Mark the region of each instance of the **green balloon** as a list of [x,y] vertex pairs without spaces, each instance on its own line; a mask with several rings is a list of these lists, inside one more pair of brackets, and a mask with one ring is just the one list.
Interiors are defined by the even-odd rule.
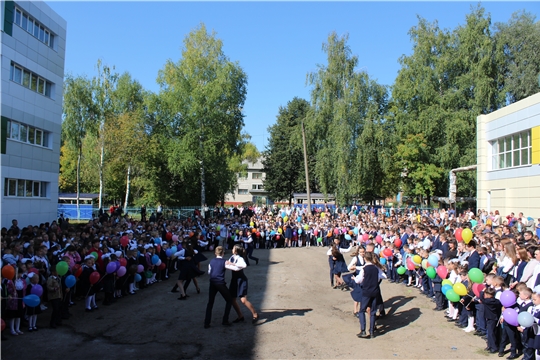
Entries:
[[95,252],[92,252],[91,254],[95,259],[96,261],[98,259],[98,255],[97,252],[93,251]]
[[317,238],[317,242],[322,242],[322,237],[318,237],[320,238]]
[[397,272],[400,276],[401,275],[405,274],[406,270],[407,269],[403,266],[399,266],[401,267],[398,267]]
[[460,301],[460,297],[453,289],[449,289],[446,293],[446,296],[449,301],[454,302],[458,302]]
[[61,276],[65,275],[68,271],[69,268],[67,263],[65,261],[61,261],[56,264],[56,270],[59,276]]
[[428,269],[426,271],[427,276],[431,279],[433,279],[437,276],[435,268],[431,267],[428,267]]
[[480,269],[476,268],[473,268],[469,270],[468,275],[470,280],[475,283],[482,283],[484,280],[484,275],[482,271]]
[[151,278],[153,274],[152,271],[146,271],[145,274],[147,278]]

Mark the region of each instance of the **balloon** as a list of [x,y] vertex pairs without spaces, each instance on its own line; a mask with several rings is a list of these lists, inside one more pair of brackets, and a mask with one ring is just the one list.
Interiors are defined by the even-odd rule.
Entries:
[[283,231],[282,228],[278,228],[278,233],[281,234],[282,234]]
[[429,267],[426,271],[427,276],[431,279],[434,279],[436,277],[437,273],[434,267]]
[[437,268],[437,273],[441,279],[446,279],[448,272],[447,268],[443,265],[439,265]]
[[333,232],[334,232],[335,235],[338,235],[339,233],[339,229],[335,228]]
[[375,239],[376,239],[377,243],[381,244],[383,239],[382,240],[382,236],[378,235],[377,235]]
[[23,302],[29,307],[37,307],[40,303],[40,297],[34,294],[31,294],[24,297],[23,298]]
[[254,227],[254,223],[252,220],[250,223],[250,227]]
[[126,247],[127,246],[129,242],[129,238],[126,236],[122,236],[120,239],[120,244],[124,247]]
[[142,273],[144,270],[144,266],[140,264],[137,266],[137,273]]
[[469,278],[472,282],[480,284],[481,283],[484,281],[484,275],[482,271],[480,269],[476,268],[473,268],[469,270],[468,274]]
[[3,331],[5,329],[6,325],[4,320],[2,319],[0,319],[1,321],[1,331]]
[[117,275],[120,277],[124,276],[125,275],[127,271],[126,267],[122,266],[121,265],[117,271]]
[[458,241],[459,242],[463,241],[462,234],[463,229],[461,228],[457,228],[459,229],[456,229],[454,234],[456,238]]
[[39,270],[35,268],[30,268],[29,270],[28,268],[28,273],[36,273],[34,274],[39,275]]
[[117,261],[119,262],[120,266],[124,266],[124,268],[127,264],[127,260],[125,258],[121,258]]
[[[301,227],[300,229],[299,227],[298,234],[302,234],[303,231]],[[257,234],[258,234],[258,233],[257,232]]]
[[78,264],[77,263],[74,267],[74,269],[76,269],[74,276],[78,278],[81,275],[83,271],[82,267]]
[[33,285],[31,290],[31,294],[37,295],[39,298],[43,293],[43,289],[41,285],[37,284],[35,285]]
[[369,238],[369,234],[365,233],[362,235],[362,239],[365,241],[367,241]]
[[391,257],[393,254],[391,249],[389,248],[387,248],[383,250],[383,255],[387,257]]
[[216,228],[217,231],[220,231],[221,230],[221,226],[218,225]]
[[428,259],[429,264],[435,268],[438,267],[439,263],[439,258],[437,257],[438,256],[433,254],[429,256]]
[[460,283],[456,283],[455,285],[454,283],[453,289],[457,295],[463,296],[467,295],[467,289],[464,284]]
[[167,249],[166,251],[166,255],[167,257],[171,257],[173,254],[172,250],[171,249]]
[[210,245],[209,248],[210,251],[213,251],[214,250],[214,246],[212,245]]
[[375,248],[374,251],[375,254],[379,255],[380,251],[380,248]]
[[387,261],[386,258],[385,259],[384,257],[380,259],[380,263],[383,265],[385,265]]
[[295,230],[293,233],[293,236],[297,236],[297,232]]
[[286,216],[283,218],[284,222],[287,222],[288,220],[288,216]]
[[66,277],[65,282],[66,287],[71,288],[76,284],[76,277],[72,275],[70,275]]
[[446,294],[445,294],[448,300],[452,302],[459,302],[460,298],[460,296],[452,289],[448,289],[450,290],[447,290]]
[[92,255],[96,261],[98,258],[98,253],[94,251],[95,252],[93,252],[89,255]]
[[421,264],[423,269],[428,270],[426,269],[432,266],[429,264],[427,259],[423,259]]
[[318,237],[320,238],[317,238],[317,242],[322,243],[322,237]]
[[422,258],[418,255],[414,255],[412,258],[412,260],[414,264],[419,266],[420,264],[421,266]]
[[399,266],[401,267],[398,267],[397,272],[400,276],[401,275],[405,274],[406,270],[407,269],[403,266]]
[[170,248],[172,252],[172,254],[173,254],[177,252],[178,251],[178,247],[174,245]]
[[351,237],[354,233],[351,229],[349,232],[348,230],[348,233]]
[[100,279],[100,274],[96,271],[95,271],[90,274],[89,280],[92,285],[97,283]]
[[14,267],[10,265],[7,265],[3,267],[1,273],[3,278],[10,279],[8,280],[13,280],[15,276],[15,271]]
[[304,230],[308,230],[309,229],[309,225],[305,224],[304,226]]
[[324,218],[326,214],[325,213],[321,213],[320,216],[322,218]]
[[354,234],[357,235],[358,235],[359,230],[357,230],[359,229],[355,227],[353,230]]
[[395,239],[394,242],[394,246],[398,248],[400,248],[402,244],[402,241],[399,239]]
[[441,284],[442,286],[443,284],[443,286],[447,284],[451,286],[453,286],[453,284],[450,280],[446,279],[444,279]]
[[518,314],[518,321],[519,325],[525,328],[530,327],[534,324],[535,321],[533,316],[529,313],[526,311],[525,311]]
[[452,286],[448,284],[446,284],[442,286],[441,290],[444,295],[446,295],[447,291],[452,289]]
[[302,221],[302,217],[300,216],[297,217],[297,222],[301,222]]
[[156,264],[153,264],[157,266],[159,267],[162,263],[162,261],[160,258]]
[[168,241],[172,240],[173,234],[171,232],[167,232],[166,235],[166,240],[170,240]]
[[480,297],[480,293],[484,290],[486,286],[483,284],[474,283],[472,287],[473,293],[474,293],[476,297]]
[[152,271],[146,271],[145,274],[146,278],[151,278],[152,276]]
[[516,296],[514,292],[510,290],[506,290],[501,293],[500,300],[501,304],[505,307],[509,307],[515,304],[516,302]]
[[280,240],[280,235],[276,235],[276,240]]
[[503,312],[503,316],[505,321],[509,324],[514,326],[518,326],[519,325],[518,318],[518,314],[516,310],[512,308],[506,308]]
[[165,263],[161,263],[159,266],[159,270],[164,270],[166,268],[166,264]]
[[409,270],[413,270],[415,269],[415,265],[414,264],[410,259],[411,258],[407,259],[407,269]]
[[352,239],[350,235],[348,234],[345,235],[345,240],[350,241]]
[[115,272],[116,270],[116,264],[113,262],[111,262],[107,264],[106,269],[107,274],[111,274]]
[[461,235],[462,237],[464,242],[467,244],[469,243],[473,236],[472,231],[468,228],[464,228]]
[[151,259],[152,264],[155,265],[157,264],[159,260],[160,260],[158,255],[156,254],[154,254]]
[[155,237],[154,242],[156,245],[161,245],[162,241],[161,238],[156,238]]
[[142,280],[142,279],[141,275],[137,273],[136,275],[135,273],[135,282],[138,282]]
[[65,261],[61,261],[56,264],[56,270],[59,276],[61,276],[65,275],[68,271],[69,267],[67,263]]

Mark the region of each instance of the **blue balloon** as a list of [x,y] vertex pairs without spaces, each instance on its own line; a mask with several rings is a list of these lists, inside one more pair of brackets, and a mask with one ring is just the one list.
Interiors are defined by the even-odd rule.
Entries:
[[173,254],[177,252],[178,250],[177,251],[177,246],[175,245],[171,247],[171,250]]
[[172,250],[171,249],[167,249],[166,251],[166,255],[167,257],[171,257],[173,254]]
[[359,230],[357,230],[359,229],[355,227],[353,230],[354,234],[357,235],[358,235]]
[[300,223],[302,221],[302,217],[300,216],[298,216],[297,221],[298,222]]
[[65,280],[65,284],[68,288],[72,288],[76,283],[76,279],[74,275],[68,275]]
[[351,240],[351,236],[347,234],[346,233],[345,238],[346,240],[350,241]]
[[384,258],[380,258],[380,263],[383,265],[385,265],[387,261],[386,258],[382,257]]
[[159,261],[160,260],[158,255],[156,254],[155,253],[152,257],[151,261],[153,265],[156,265]]
[[161,245],[162,241],[161,238],[156,238],[155,237],[154,242],[156,245]]
[[437,268],[439,264],[439,261],[437,256],[433,254],[428,257],[428,260],[429,264],[435,268]]
[[380,253],[380,249],[379,248],[375,248],[374,251],[374,253],[378,255]]
[[454,287],[450,286],[452,285],[446,284],[442,286],[441,290],[444,295],[446,295],[446,292]]
[[298,234],[302,234],[303,230],[301,228],[298,230]]
[[23,302],[29,307],[37,307],[40,303],[40,299],[37,295],[33,294],[32,294],[24,297],[23,298]]
[[137,282],[141,281],[142,278],[140,274],[136,273],[138,274],[135,274],[135,282]]

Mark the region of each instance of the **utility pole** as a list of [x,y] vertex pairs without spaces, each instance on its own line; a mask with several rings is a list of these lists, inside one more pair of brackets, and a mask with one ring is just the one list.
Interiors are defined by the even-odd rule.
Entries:
[[309,181],[309,177],[308,164],[307,157],[306,140],[305,135],[304,124],[302,121],[301,126],[302,126],[303,146],[304,159],[305,169],[306,183],[307,201],[308,205],[307,209],[309,213],[310,216],[311,214],[311,199]]

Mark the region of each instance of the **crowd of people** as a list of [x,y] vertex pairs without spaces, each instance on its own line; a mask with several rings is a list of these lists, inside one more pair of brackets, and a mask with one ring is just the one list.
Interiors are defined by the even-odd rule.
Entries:
[[[350,292],[354,315],[359,318],[361,339],[376,337],[376,319],[385,315],[380,283],[384,279],[392,283],[415,288],[435,303],[434,310],[443,312],[447,319],[466,331],[484,338],[489,352],[503,356],[510,343],[510,360],[522,355],[529,360],[540,346],[532,326],[525,326],[503,316],[508,308],[530,313],[538,324],[540,314],[540,250],[538,238],[540,227],[533,219],[522,214],[503,217],[498,213],[447,210],[387,209],[364,206],[318,208],[310,214],[302,207],[262,207],[214,209],[212,218],[207,208],[184,220],[163,218],[162,212],[137,221],[117,211],[103,212],[86,224],[66,226],[65,219],[20,229],[15,219],[10,229],[2,228],[2,319],[7,321],[8,331],[14,336],[22,335],[21,324],[28,324],[28,331],[37,331],[36,319],[48,304],[52,308],[49,325],[54,328],[70,317],[71,308],[76,301],[83,301],[85,312],[97,311],[96,293],[103,293],[101,305],[108,306],[157,282],[167,280],[177,272],[179,277],[171,291],[180,293],[179,300],[188,300],[188,286],[193,282],[196,291],[200,292],[198,277],[203,276],[200,263],[208,260],[204,251],[215,251],[208,273],[212,286],[204,326],[209,328],[214,298],[218,291],[225,299],[228,307],[222,323],[228,325],[228,313],[232,306],[237,314],[236,322],[245,321],[237,299],[248,308],[255,323],[259,315],[247,298],[247,278],[242,271],[251,261],[258,265],[259,259],[253,255],[255,249],[266,249],[320,246],[328,248],[331,288]],[[233,270],[233,282],[227,287],[223,281],[224,269]],[[469,278],[473,268],[484,274],[481,280]],[[511,291],[517,300],[510,306],[503,306]],[[228,248],[234,255],[227,260],[222,256]],[[366,322],[366,312],[370,318],[369,335]],[[461,235],[470,230],[470,238]],[[350,253],[350,262],[344,258]]]

